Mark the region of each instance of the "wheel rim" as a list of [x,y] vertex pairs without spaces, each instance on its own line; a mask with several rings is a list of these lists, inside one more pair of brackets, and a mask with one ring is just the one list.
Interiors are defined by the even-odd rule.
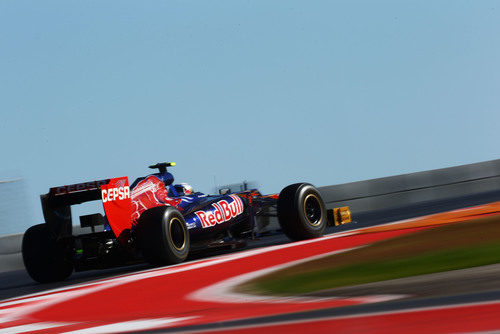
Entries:
[[306,196],[304,203],[304,210],[305,216],[309,224],[316,227],[320,225],[323,217],[323,212],[319,198],[314,194],[310,194]]
[[183,227],[183,222],[179,219],[175,217],[170,220],[169,225],[169,230],[172,243],[174,247],[177,251],[181,251],[185,248],[186,242],[186,232],[184,228]]

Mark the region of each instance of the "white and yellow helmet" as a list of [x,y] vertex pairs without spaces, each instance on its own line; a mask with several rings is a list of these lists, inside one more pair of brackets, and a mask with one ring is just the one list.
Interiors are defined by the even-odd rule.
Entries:
[[176,184],[175,187],[176,191],[180,194],[178,195],[190,195],[194,193],[192,186],[186,183],[179,183],[181,184]]

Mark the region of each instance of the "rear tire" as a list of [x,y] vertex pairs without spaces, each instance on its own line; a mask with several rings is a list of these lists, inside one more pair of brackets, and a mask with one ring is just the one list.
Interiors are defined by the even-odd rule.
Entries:
[[163,206],[150,209],[142,213],[137,225],[137,235],[138,247],[142,252],[145,259],[153,265],[161,265],[176,264],[182,262],[187,258],[190,247],[190,239],[188,230],[183,216],[178,210],[172,207]]
[[288,237],[293,240],[301,240],[314,238],[322,236],[327,223],[327,216],[324,203],[317,189],[312,185],[305,183],[297,183],[285,187],[280,193],[277,206],[278,210],[278,217],[281,228]]
[[46,224],[40,224],[31,227],[24,233],[22,244],[22,254],[25,267],[29,275],[36,281],[43,283],[47,283],[65,280],[70,276],[73,270],[73,264],[67,259],[66,254],[67,249],[51,237],[48,228]]

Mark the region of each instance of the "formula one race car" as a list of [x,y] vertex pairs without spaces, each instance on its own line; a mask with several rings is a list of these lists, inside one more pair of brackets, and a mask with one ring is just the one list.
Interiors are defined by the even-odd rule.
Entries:
[[[188,184],[173,184],[175,178],[166,169],[176,163],[159,163],[149,167],[159,172],[138,179],[129,187],[128,177],[122,177],[51,188],[48,194],[41,195],[41,199],[45,223],[30,227],[23,236],[22,251],[24,263],[30,277],[39,282],[52,282],[66,279],[74,270],[78,271],[132,264],[145,260],[155,265],[175,264],[184,261],[190,252],[199,252],[215,246],[230,246],[241,245],[244,238],[252,238],[256,231],[256,218],[266,216],[277,216],[281,229],[292,241],[318,237],[322,235],[327,224],[339,224],[351,221],[348,207],[327,210],[319,192],[310,184],[300,183],[287,186],[278,194],[264,196],[255,189],[236,193],[224,192],[218,195],[208,195],[193,191]],[[102,200],[105,215],[95,214],[80,216],[81,228],[90,228],[91,232],[73,236],[71,206],[92,200]]]

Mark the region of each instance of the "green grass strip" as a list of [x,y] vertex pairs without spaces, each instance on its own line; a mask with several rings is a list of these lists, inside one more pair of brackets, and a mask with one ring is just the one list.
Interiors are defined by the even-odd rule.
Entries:
[[368,263],[358,263],[350,265],[325,269],[313,272],[298,274],[294,276],[256,282],[254,286],[249,288],[260,293],[281,294],[298,294],[340,287],[400,278],[472,267],[491,264],[500,263],[500,243],[493,243],[466,248],[454,249],[417,255],[408,258],[396,260],[387,260]]

